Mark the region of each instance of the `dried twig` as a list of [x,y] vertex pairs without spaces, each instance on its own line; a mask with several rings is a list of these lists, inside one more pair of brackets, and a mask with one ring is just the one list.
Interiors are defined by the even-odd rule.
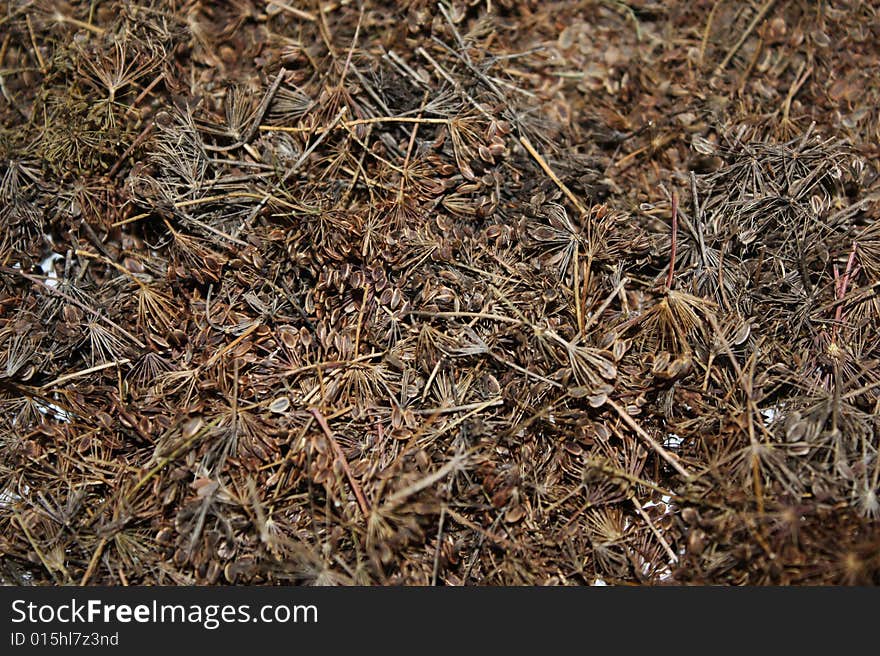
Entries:
[[370,517],[370,507],[357,480],[352,472],[344,453],[335,438],[325,418],[318,408],[312,407],[310,411],[316,420],[331,444],[335,454],[343,469],[355,495],[363,516],[365,519]]
[[678,460],[653,438],[628,414],[624,408],[609,398],[606,402],[617,414],[625,424],[639,435],[648,445],[653,450],[665,460],[686,480],[692,480],[693,476],[680,464]]
[[777,0],[767,0],[763,6],[758,11],[758,12],[735,44],[730,48],[725,56],[714,71],[713,76],[720,75],[748,38],[757,26],[771,10],[775,4]]

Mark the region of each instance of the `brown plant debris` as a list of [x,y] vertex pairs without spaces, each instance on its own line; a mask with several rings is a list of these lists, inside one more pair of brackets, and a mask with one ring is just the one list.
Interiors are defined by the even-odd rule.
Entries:
[[0,18],[0,582],[26,584],[445,584],[877,584],[880,580],[880,200],[878,178],[880,15],[874,2],[425,1],[389,2],[60,2],[11,0]]

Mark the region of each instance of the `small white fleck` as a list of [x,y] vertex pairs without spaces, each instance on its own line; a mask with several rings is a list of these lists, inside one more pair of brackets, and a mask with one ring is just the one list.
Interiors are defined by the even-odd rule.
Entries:
[[41,262],[40,267],[43,272],[47,277],[45,284],[50,287],[56,287],[58,284],[58,277],[54,267],[54,262],[59,259],[63,259],[62,255],[53,252]]
[[65,410],[50,402],[46,403],[36,402],[37,409],[44,415],[51,416],[55,419],[66,423],[70,423],[70,416]]
[[5,490],[0,490],[0,508],[4,508],[21,499],[21,497],[17,494],[8,489],[3,489]]

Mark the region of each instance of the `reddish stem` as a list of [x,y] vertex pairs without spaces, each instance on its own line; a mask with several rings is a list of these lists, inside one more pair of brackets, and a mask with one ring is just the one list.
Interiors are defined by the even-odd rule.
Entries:
[[[837,331],[843,320],[843,299],[845,298],[850,278],[853,272],[853,267],[856,254],[856,242],[854,242],[847,263],[843,277],[836,281],[836,295],[838,303],[835,313],[835,322],[833,328],[834,337],[832,341],[836,342]],[[835,265],[835,278],[838,278],[838,271]]]

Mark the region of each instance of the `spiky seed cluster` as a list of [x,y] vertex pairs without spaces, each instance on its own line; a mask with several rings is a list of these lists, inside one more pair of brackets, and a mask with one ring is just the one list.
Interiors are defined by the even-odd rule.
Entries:
[[[733,114],[716,111],[715,141],[693,138],[709,170],[682,175],[681,146],[669,125],[628,126],[623,109],[649,78],[614,67],[642,66],[620,49],[596,56],[585,24],[549,38],[550,14],[516,8],[409,3],[403,13],[370,3],[315,13],[267,4],[265,14],[244,3],[193,6],[185,15],[162,3],[103,3],[99,9],[37,1],[3,16],[0,162],[0,580],[48,583],[393,583],[504,584],[620,582],[876,582],[878,543],[878,237],[865,169],[851,164],[856,148],[806,127],[793,139],[731,127]],[[650,39],[638,43],[625,18],[594,3],[590,22],[654,58]],[[653,178],[660,162],[680,187],[675,253],[670,249],[667,196]],[[610,65],[600,86],[586,64],[575,74],[557,67],[585,56]],[[529,23],[548,47],[533,51],[518,26]],[[581,121],[570,110],[586,96],[595,115]]]

